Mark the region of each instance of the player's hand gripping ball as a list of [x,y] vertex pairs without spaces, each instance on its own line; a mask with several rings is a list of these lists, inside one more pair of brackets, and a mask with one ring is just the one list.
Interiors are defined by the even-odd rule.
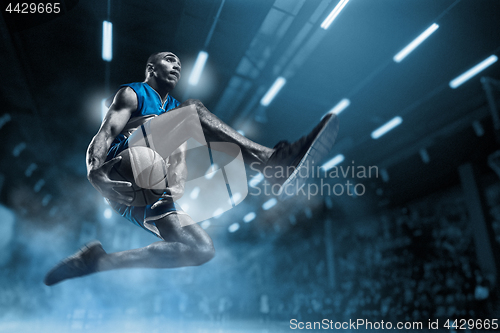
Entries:
[[132,147],[125,150],[117,155],[123,158],[113,166],[109,173],[109,178],[113,180],[122,181],[127,181],[132,183],[132,187],[123,187],[116,190],[125,195],[133,197],[133,200],[127,205],[132,206],[144,206],[152,204],[157,201],[168,187],[167,176],[167,166],[161,155],[152,149],[140,146],[138,147]]

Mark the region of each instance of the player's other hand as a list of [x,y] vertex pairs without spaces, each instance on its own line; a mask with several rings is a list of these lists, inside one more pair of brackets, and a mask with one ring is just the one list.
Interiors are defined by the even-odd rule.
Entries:
[[123,157],[119,156],[106,162],[96,169],[92,170],[88,173],[88,178],[93,187],[97,189],[104,197],[110,200],[123,204],[128,205],[132,202],[133,198],[132,196],[125,195],[120,192],[120,189],[131,187],[132,183],[125,181],[118,181],[110,179],[108,175],[114,164],[120,161]]

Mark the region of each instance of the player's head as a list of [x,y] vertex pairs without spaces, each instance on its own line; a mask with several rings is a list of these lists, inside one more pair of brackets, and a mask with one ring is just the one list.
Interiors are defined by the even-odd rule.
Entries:
[[181,68],[181,64],[180,60],[174,53],[170,52],[157,52],[150,55],[147,61],[146,70],[145,72],[146,76],[146,81],[150,79],[154,79],[161,84],[166,84],[172,89],[175,87],[180,78]]

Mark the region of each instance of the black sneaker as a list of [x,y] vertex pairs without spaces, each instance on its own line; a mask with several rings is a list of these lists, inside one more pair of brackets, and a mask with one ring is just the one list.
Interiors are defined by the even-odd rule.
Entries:
[[78,252],[62,261],[47,273],[44,282],[48,287],[67,279],[88,275],[96,272],[96,259],[106,253],[102,247],[101,243],[98,241],[94,241],[83,246]]
[[302,187],[308,177],[308,174],[301,174],[301,170],[305,167],[319,167],[317,164],[329,153],[335,141],[339,127],[338,119],[335,114],[329,112],[321,121],[309,134],[291,144],[286,141],[280,141],[274,148],[275,150],[266,165],[276,168],[282,168],[283,173],[273,172],[273,174],[282,174],[285,176],[280,179],[275,178],[271,181],[281,185],[278,196],[280,200],[284,200],[295,195],[298,190]]

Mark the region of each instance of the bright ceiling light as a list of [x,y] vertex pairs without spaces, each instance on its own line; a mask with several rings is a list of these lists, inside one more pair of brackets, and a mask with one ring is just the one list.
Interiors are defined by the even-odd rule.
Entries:
[[371,133],[371,137],[374,139],[377,139],[401,124],[402,122],[402,118],[398,116],[392,119]]
[[451,81],[450,80],[449,86],[454,89],[458,87],[471,78],[488,67],[494,63],[499,59],[496,55],[491,55],[491,56],[487,58],[467,71],[462,74]]
[[341,11],[349,1],[350,0],[341,0],[332,11],[328,16],[323,22],[320,27],[326,30],[330,26],[334,19],[338,16]]
[[108,62],[112,60],[112,23],[108,21],[103,21],[103,31],[102,52],[102,59]]
[[326,171],[327,171],[337,165],[344,161],[345,158],[343,154],[338,154],[330,160],[325,163],[320,167]]
[[228,228],[228,231],[232,233],[237,231],[240,227],[239,223],[235,223],[231,224]]
[[398,53],[393,57],[393,60],[398,63],[400,62],[426,39],[435,31],[439,28],[439,25],[438,25],[434,23],[415,39]]
[[210,220],[206,220],[201,223],[201,227],[204,229],[207,229],[211,224]]
[[220,208],[217,208],[214,212],[213,214],[214,218],[218,218],[225,212],[224,209]]
[[106,219],[111,219],[112,215],[112,210],[109,208],[107,208],[105,209],[103,214]]
[[350,105],[350,100],[346,98],[344,98],[327,113],[332,113],[338,115]]
[[236,205],[239,201],[241,199],[241,195],[240,193],[236,193],[234,194],[229,198],[228,203],[231,205]]
[[268,210],[273,207],[277,204],[277,200],[276,198],[272,198],[270,199],[263,204],[262,207],[264,210]]
[[197,58],[194,66],[189,79],[189,84],[194,86],[198,84],[200,78],[205,65],[208,58],[208,53],[204,51],[200,51]]
[[263,97],[260,102],[260,104],[264,106],[268,106],[272,101],[285,84],[286,83],[286,79],[282,77],[278,77],[276,80],[267,92]]
[[246,214],[243,219],[244,222],[247,223],[248,223],[255,219],[256,215],[254,212],[249,212],[251,213]]
[[264,175],[261,173],[256,174],[258,175],[253,176],[251,180],[249,181],[249,185],[250,187],[254,187],[258,185],[264,178]]

